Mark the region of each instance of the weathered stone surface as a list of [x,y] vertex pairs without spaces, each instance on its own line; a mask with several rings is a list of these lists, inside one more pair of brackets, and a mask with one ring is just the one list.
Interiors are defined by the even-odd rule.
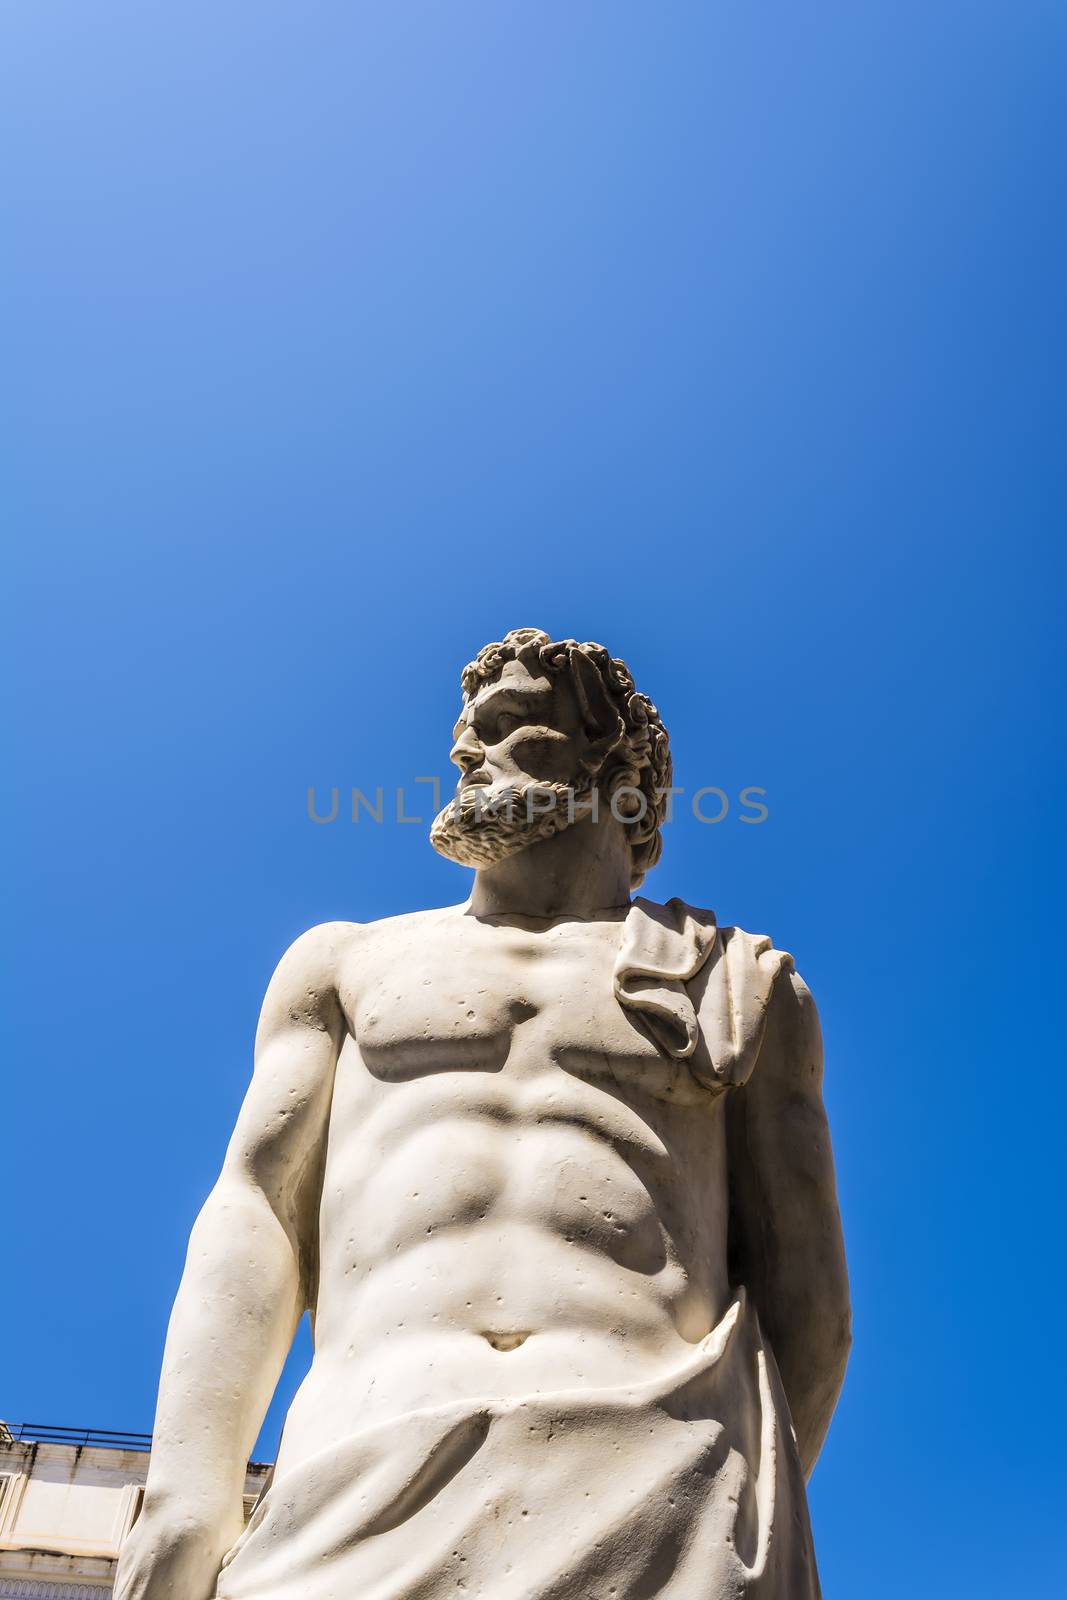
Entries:
[[[461,770],[458,800],[434,821],[434,846],[477,871],[468,903],[368,924],[325,924],[300,938],[280,963],[262,1007],[253,1078],[219,1180],[195,1227],[169,1331],[144,1511],[123,1552],[116,1593],[124,1600],[353,1600],[439,1600],[459,1593],[491,1600],[590,1600],[590,1596],[799,1600],[819,1593],[803,1488],[831,1417],[848,1353],[848,1294],[822,1088],[817,1012],[788,955],[684,902],[630,899],[656,857],[671,763],[665,729],[622,665],[602,650],[523,629],[484,651],[463,675],[464,701],[452,756]],[[315,1357],[287,1419],[272,1486],[242,1533],[243,1469],[299,1318],[312,1307]]]

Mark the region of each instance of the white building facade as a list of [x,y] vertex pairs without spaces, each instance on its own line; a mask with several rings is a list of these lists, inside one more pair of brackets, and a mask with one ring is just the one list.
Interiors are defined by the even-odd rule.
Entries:
[[[119,1551],[140,1511],[149,1460],[150,1440],[147,1436],[25,1425],[15,1428],[0,1423],[0,1600],[98,1600],[111,1595]],[[250,1463],[246,1480],[245,1507],[247,1516],[270,1475],[270,1464]]]

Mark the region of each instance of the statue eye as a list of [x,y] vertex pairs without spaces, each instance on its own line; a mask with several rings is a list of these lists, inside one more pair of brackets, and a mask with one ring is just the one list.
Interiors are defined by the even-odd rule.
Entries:
[[515,713],[503,712],[498,716],[496,723],[496,730],[498,738],[502,738],[519,727],[523,725],[524,719],[521,715]]

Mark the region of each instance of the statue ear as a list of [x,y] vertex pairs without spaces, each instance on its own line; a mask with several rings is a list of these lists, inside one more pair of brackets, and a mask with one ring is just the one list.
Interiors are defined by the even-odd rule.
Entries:
[[609,697],[601,676],[595,666],[579,648],[569,650],[569,661],[580,712],[587,735],[596,747],[610,748],[619,736],[620,718]]

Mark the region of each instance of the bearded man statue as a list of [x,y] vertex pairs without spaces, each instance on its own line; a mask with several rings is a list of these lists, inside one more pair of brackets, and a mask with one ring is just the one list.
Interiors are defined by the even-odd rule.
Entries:
[[[822,1049],[816,1009],[788,954],[674,897],[662,905],[631,894],[658,859],[672,776],[668,737],[656,709],[604,648],[522,629],[485,648],[466,669],[453,753],[460,787],[431,827],[436,849],[476,871],[466,903],[363,924],[327,923],[300,937],[281,961],[264,1000],[251,1083],[218,1182],[196,1223],[168,1334],[145,1504],[119,1562],[118,1600],[742,1600],[811,1600],[820,1593],[804,1492],[841,1387],[849,1343],[848,1287],[822,1087]],[[300,1317],[311,1311],[315,1356],[287,1416],[271,1484],[244,1523],[244,1468]]]

